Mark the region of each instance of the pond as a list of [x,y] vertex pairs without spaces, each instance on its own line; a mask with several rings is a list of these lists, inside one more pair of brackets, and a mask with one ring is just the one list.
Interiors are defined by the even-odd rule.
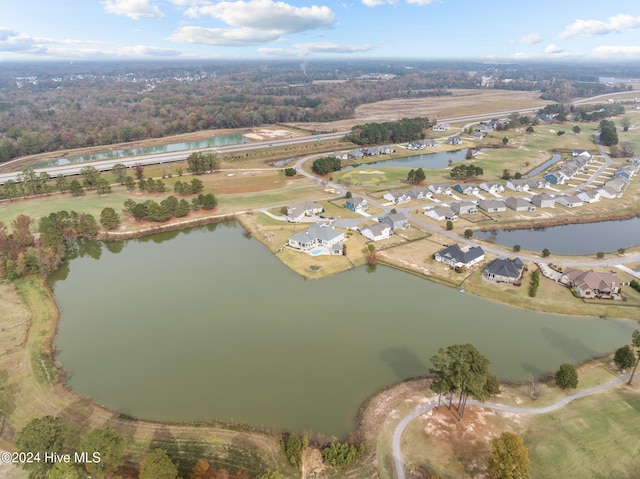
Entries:
[[398,166],[410,168],[437,169],[448,167],[450,161],[455,162],[465,160],[468,149],[459,150],[443,152],[431,153],[401,158],[375,161],[357,165],[344,167],[343,170],[356,169],[375,166],[381,167],[384,166]]
[[569,255],[577,255],[594,254],[598,252],[616,252],[621,248],[627,248],[640,245],[640,217],[627,220],[565,225],[545,228],[530,229],[486,231],[474,233],[475,237],[509,247],[518,244],[525,250],[536,251],[541,251],[546,247],[552,254]]
[[33,165],[32,168],[43,168],[83,163],[100,160],[104,160],[162,153],[167,153],[179,151],[242,144],[251,142],[243,136],[243,132],[237,133],[217,136],[197,141],[184,142],[140,148],[136,148],[116,150],[108,152],[84,155],[76,157],[62,158],[54,160],[44,161]]
[[69,385],[77,393],[111,409],[140,418],[179,421],[223,419],[300,432],[309,430],[344,438],[354,427],[358,409],[366,398],[387,385],[428,373],[429,359],[442,346],[471,342],[491,360],[492,371],[505,380],[523,380],[556,368],[563,362],[575,363],[609,352],[628,342],[636,323],[629,321],[541,314],[494,303],[383,266],[371,273],[364,267],[317,281],[305,280],[288,269],[259,242],[242,237],[242,228],[233,222],[117,243],[90,243],[52,277],[52,287],[62,313],[55,344],[63,367],[70,373]]

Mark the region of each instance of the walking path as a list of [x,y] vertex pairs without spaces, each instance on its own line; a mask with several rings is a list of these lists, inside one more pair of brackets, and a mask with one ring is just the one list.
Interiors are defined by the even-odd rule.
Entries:
[[[467,404],[474,405],[489,409],[518,414],[542,414],[554,411],[566,405],[576,399],[595,394],[601,392],[625,381],[629,380],[630,374],[626,374],[603,384],[590,388],[581,391],[567,396],[548,406],[537,408],[521,408],[492,403],[483,403],[473,400],[469,400]],[[395,428],[392,439],[392,451],[396,472],[397,479],[406,479],[402,458],[400,443],[403,432],[412,420],[438,406],[435,400],[425,405],[420,407],[412,412],[401,420]]]

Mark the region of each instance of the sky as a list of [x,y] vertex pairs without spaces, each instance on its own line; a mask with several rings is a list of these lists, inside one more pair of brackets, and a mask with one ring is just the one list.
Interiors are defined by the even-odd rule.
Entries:
[[136,59],[230,59],[343,58],[521,60],[629,61],[640,59],[640,0],[491,0],[483,2],[474,0],[206,0],[0,0],[0,61],[101,60]]

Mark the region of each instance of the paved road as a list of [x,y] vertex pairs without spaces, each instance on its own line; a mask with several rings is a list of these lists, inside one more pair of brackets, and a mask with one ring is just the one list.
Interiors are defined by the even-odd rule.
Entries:
[[[608,382],[567,396],[548,406],[537,408],[521,408],[492,403],[481,403],[474,400],[470,400],[466,403],[489,409],[518,414],[542,414],[554,411],[568,404],[576,399],[595,394],[603,391],[621,383],[629,379],[630,375],[626,374]],[[435,400],[427,404],[418,408],[406,416],[399,422],[394,431],[392,438],[392,451],[397,479],[406,479],[402,458],[401,447],[401,438],[404,431],[408,425],[412,420],[438,406]]]

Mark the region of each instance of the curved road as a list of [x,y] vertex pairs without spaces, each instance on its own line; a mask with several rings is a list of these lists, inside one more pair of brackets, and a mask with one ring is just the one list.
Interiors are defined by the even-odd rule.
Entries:
[[[542,414],[554,411],[566,405],[576,399],[595,394],[601,392],[627,380],[631,374],[626,374],[608,382],[567,396],[548,406],[537,408],[521,408],[492,403],[483,403],[473,400],[469,400],[467,404],[474,405],[489,409],[519,414]],[[406,479],[402,458],[400,442],[403,432],[411,421],[421,415],[437,406],[437,402],[433,401],[425,405],[420,407],[404,417],[396,427],[392,437],[392,451],[397,479]]]

